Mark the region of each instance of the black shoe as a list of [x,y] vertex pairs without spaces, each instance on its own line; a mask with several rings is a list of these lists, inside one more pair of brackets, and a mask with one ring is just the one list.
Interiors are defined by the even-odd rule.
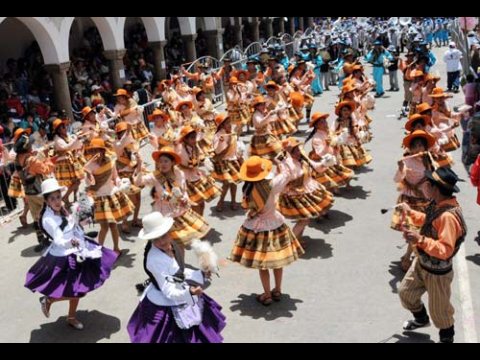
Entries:
[[422,318],[414,318],[416,319],[406,321],[403,325],[403,329],[406,330],[410,331],[415,330],[419,328],[426,327],[430,325],[429,316]]
[[454,337],[455,333],[454,329],[454,325],[451,326],[451,327],[444,329],[440,329],[439,334],[440,339],[440,343],[453,343],[454,341]]

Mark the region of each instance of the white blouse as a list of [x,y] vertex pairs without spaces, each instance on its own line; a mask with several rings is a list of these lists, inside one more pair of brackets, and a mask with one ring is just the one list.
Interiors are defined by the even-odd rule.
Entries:
[[[190,293],[190,286],[185,282],[181,283],[173,281],[173,277],[180,268],[175,258],[171,257],[153,245],[147,255],[147,260],[146,267],[153,275],[159,287],[159,290],[151,283],[145,290],[140,301],[146,296],[153,303],[160,306],[175,306],[185,304],[192,305],[197,302],[198,298]],[[199,270],[194,271],[186,268],[184,272],[186,280],[191,279],[203,286],[203,273]]]

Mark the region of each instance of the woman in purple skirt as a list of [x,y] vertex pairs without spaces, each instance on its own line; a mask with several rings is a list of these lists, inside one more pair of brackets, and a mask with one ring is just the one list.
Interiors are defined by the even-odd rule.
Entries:
[[78,330],[83,330],[83,325],[76,317],[76,312],[80,298],[89,292],[100,287],[109,276],[117,255],[114,251],[104,248],[97,243],[85,237],[83,230],[76,222],[73,215],[69,214],[62,204],[62,193],[66,188],[60,187],[56,179],[51,178],[44,181],[41,186],[45,202],[41,215],[39,223],[43,231],[51,241],[51,245],[42,256],[30,269],[27,274],[25,286],[34,292],[37,291],[44,295],[40,300],[42,312],[48,318],[50,314],[50,308],[53,303],[65,300],[69,300],[69,310],[67,318],[67,324]]
[[139,234],[140,240],[149,240],[145,248],[144,259],[144,269],[149,278],[150,283],[144,292],[139,304],[129,321],[127,328],[132,343],[217,343],[222,342],[223,338],[220,334],[226,324],[225,317],[221,312],[221,306],[212,299],[203,293],[203,282],[211,275],[198,270],[185,269],[183,256],[178,246],[173,240],[169,233],[174,221],[172,217],[165,217],[158,212],[154,212],[142,218],[144,227]]

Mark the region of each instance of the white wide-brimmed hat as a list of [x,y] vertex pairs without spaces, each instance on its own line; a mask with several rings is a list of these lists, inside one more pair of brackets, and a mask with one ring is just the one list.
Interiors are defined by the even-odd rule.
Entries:
[[41,185],[41,195],[45,195],[58,191],[64,192],[68,189],[64,186],[60,186],[55,178],[51,178],[44,180]]
[[140,231],[138,235],[139,239],[144,240],[151,240],[156,239],[167,233],[171,228],[173,224],[174,220],[172,217],[164,217],[161,213],[157,212],[152,213],[147,215],[142,219],[143,227]]

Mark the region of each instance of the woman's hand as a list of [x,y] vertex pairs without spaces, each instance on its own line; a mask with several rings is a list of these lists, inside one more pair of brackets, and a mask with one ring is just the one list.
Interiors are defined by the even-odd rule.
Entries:
[[203,289],[199,286],[193,287],[192,285],[189,290],[192,295],[196,295],[198,296],[202,294],[203,293]]

